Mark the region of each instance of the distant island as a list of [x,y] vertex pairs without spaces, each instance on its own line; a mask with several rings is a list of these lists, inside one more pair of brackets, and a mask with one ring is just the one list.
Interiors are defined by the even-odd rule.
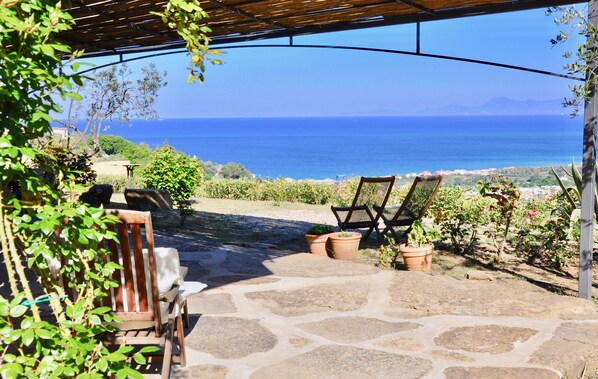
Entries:
[[472,115],[491,115],[495,116],[502,115],[568,115],[569,111],[562,106],[563,99],[557,99],[541,101],[533,100],[516,100],[505,97],[496,97],[479,106],[470,106],[454,104],[427,110],[421,112],[422,115],[457,115],[461,116]]

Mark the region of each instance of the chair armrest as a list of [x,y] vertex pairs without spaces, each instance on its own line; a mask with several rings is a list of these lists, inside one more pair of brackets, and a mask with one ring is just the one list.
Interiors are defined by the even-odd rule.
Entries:
[[170,290],[158,296],[158,300],[162,302],[173,302],[179,294],[179,287],[178,285],[174,285]]

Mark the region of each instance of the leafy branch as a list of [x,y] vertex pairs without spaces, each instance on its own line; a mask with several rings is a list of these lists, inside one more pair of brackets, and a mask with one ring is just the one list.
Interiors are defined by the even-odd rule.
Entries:
[[574,6],[560,6],[556,7],[550,7],[546,12],[546,16],[556,15],[554,22],[558,25],[563,27],[555,37],[551,41],[552,45],[560,45],[566,43],[572,33],[576,33],[584,38],[584,42],[577,44],[575,52],[567,51],[562,56],[571,61],[564,65],[564,69],[571,75],[581,74],[586,79],[583,83],[570,86],[572,97],[564,99],[563,106],[571,108],[571,117],[576,117],[582,108],[584,102],[591,102],[592,90],[598,82],[596,62],[598,61],[598,31],[595,25],[589,22],[586,15],[587,8],[579,9]]

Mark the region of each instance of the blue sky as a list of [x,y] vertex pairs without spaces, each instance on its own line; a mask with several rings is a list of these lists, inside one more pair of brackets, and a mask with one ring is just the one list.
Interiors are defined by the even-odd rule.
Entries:
[[[477,106],[497,97],[506,97],[517,100],[548,100],[561,99],[569,94],[568,86],[574,84],[570,80],[505,69],[451,61],[382,53],[321,49],[287,48],[231,49],[223,56],[224,64],[220,66],[208,65],[204,85],[187,85],[186,80],[187,55],[181,54],[150,59],[162,70],[168,71],[168,86],[162,90],[157,101],[157,110],[162,118],[211,117],[251,117],[383,115],[424,113],[428,110],[454,104]],[[450,55],[475,59],[488,60],[563,73],[563,47],[551,47],[550,41],[559,30],[552,18],[544,15],[544,9],[425,23],[421,24],[421,51],[425,53]],[[415,50],[415,24],[296,37],[295,44],[330,44],[408,50]],[[151,60],[129,63],[134,71]],[[577,38],[568,42],[567,48],[574,51]],[[105,59],[91,60],[100,65]],[[288,42],[273,40],[260,43]]]

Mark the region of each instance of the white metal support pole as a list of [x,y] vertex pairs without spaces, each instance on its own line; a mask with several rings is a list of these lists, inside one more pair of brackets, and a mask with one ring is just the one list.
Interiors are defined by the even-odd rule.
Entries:
[[[585,102],[584,115],[583,152],[582,181],[581,233],[580,250],[579,293],[579,298],[591,299],[592,293],[593,233],[595,216],[594,213],[595,192],[596,184],[595,180],[596,170],[596,129],[598,110],[598,94],[593,84],[591,87],[590,99]],[[595,26],[598,25],[598,0],[591,0],[588,5],[588,22]],[[598,62],[587,62],[595,71],[598,66]],[[590,45],[589,48],[597,48]]]

